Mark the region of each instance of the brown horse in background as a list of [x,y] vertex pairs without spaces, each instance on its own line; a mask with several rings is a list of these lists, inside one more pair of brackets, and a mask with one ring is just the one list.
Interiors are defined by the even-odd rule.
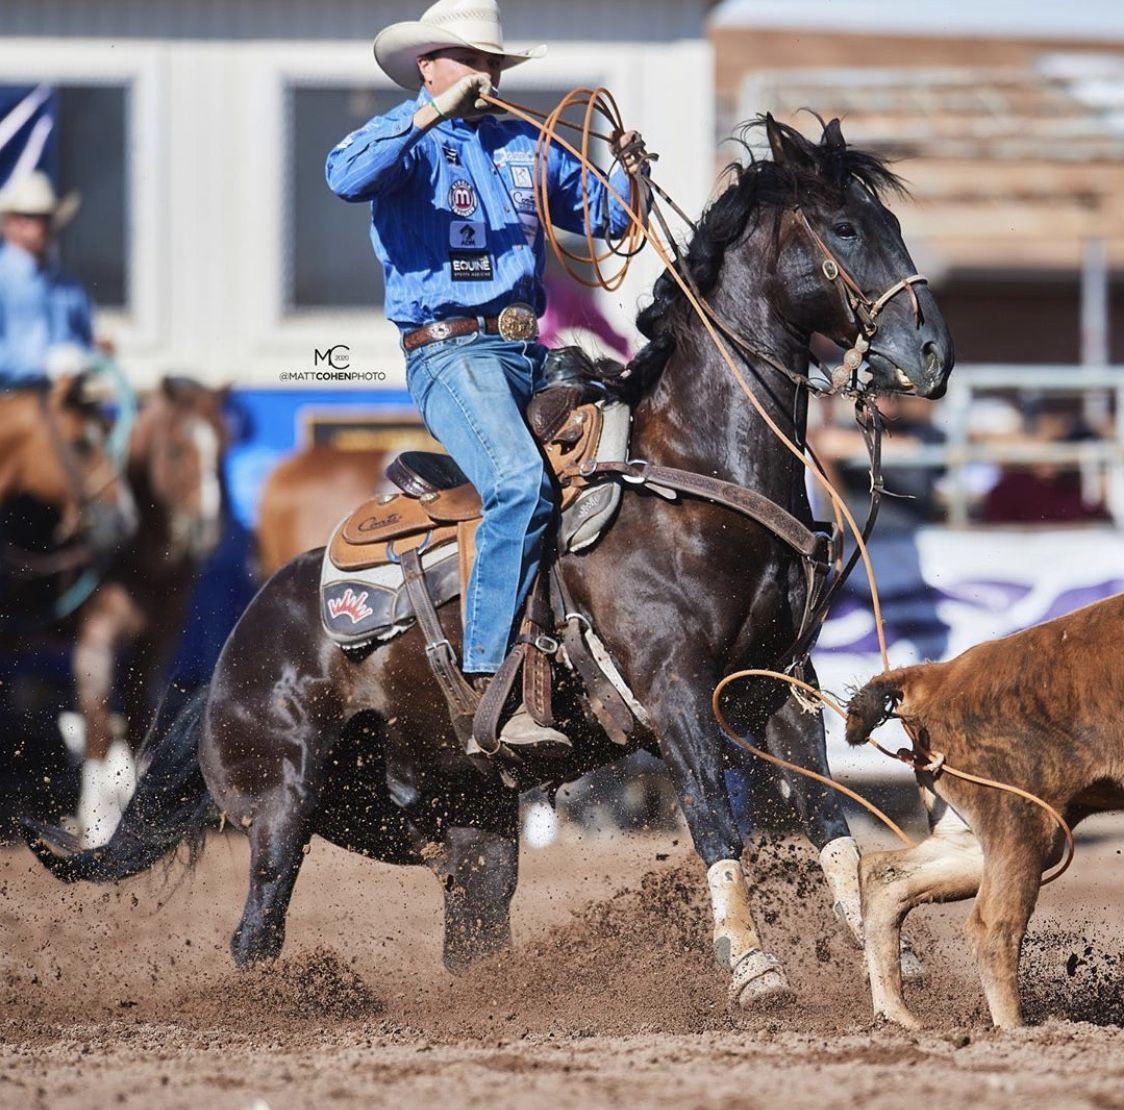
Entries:
[[58,819],[75,805],[79,778],[58,729],[57,693],[48,677],[20,672],[28,651],[50,650],[61,620],[71,612],[136,528],[135,505],[111,446],[111,424],[91,394],[92,378],[82,375],[0,393],[0,693],[0,837],[4,837],[9,819],[18,814]]
[[348,450],[324,445],[312,445],[286,458],[271,471],[262,487],[256,533],[259,577],[263,582],[297,556],[326,543],[336,525],[358,504],[369,498],[392,488],[383,473],[392,453],[379,449]]
[[[186,378],[169,378],[143,403],[130,440],[126,472],[139,510],[139,528],[133,543],[117,557],[79,616],[72,660],[79,707],[85,726],[85,763],[77,823],[90,846],[109,838],[132,789],[132,752],[137,750],[160,693],[162,677],[185,621],[185,610],[203,564],[220,541],[224,508],[221,469],[228,438],[223,412],[227,391],[210,389]],[[120,681],[126,729],[123,741],[115,744],[111,726],[111,697]],[[121,674],[118,665],[126,649],[132,649],[132,664]]]
[[4,509],[0,530],[0,626],[23,627],[50,623],[59,616],[53,606],[75,577],[107,559],[136,529],[136,511],[131,492],[109,450],[109,426],[90,394],[90,377],[83,375],[58,379],[49,385],[21,388],[0,394],[0,506]]

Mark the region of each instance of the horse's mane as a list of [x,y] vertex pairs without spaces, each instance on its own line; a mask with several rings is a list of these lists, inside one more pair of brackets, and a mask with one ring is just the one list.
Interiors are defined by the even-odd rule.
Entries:
[[[759,224],[765,210],[772,211],[775,223],[784,208],[805,202],[841,203],[848,181],[856,178],[876,196],[905,193],[904,184],[880,155],[846,145],[837,119],[823,125],[822,141],[815,144],[794,128],[765,114],[743,124],[736,137],[749,154],[748,164],[732,163],[723,171],[730,183],[706,208],[682,258],[698,290],[705,296],[716,286],[726,252]],[[694,312],[670,273],[664,272],[653,286],[653,301],[638,314],[637,327],[649,341],[630,362],[629,389],[639,393],[658,378]],[[787,144],[796,148],[800,156],[787,158],[783,163],[755,158],[747,137],[753,130],[774,128]]]

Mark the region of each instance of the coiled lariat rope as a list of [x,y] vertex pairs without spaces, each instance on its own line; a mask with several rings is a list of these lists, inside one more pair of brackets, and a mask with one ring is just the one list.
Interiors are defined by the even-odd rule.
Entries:
[[[611,143],[624,129],[619,109],[607,88],[580,88],[570,91],[550,113],[544,113],[483,93],[485,101],[536,127],[541,133],[536,147],[535,194],[537,216],[553,252],[568,274],[585,286],[614,291],[622,285],[632,259],[647,242],[693,308],[734,379],[767,427],[789,452],[797,457],[830,499],[836,521],[845,521],[859,551],[870,588],[872,607],[883,672],[891,670],[876,578],[869,551],[852,513],[824,471],[810,464],[806,452],[784,433],[758,399],[724,343],[719,329],[728,331],[691,280],[671,258],[674,242],[663,218],[658,217],[669,242],[665,245],[649,227],[640,209],[651,182],[637,173],[630,173],[630,196],[627,203],[589,156],[590,141],[595,138]],[[846,721],[846,711],[829,695],[793,675],[766,669],[744,669],[723,677],[712,692],[712,709],[720,729],[735,744],[765,761],[818,782],[852,799],[880,820],[908,847],[918,846],[886,813],[856,792],[828,777],[776,756],[748,742],[728,723],[719,699],[731,683],[747,678],[769,678],[787,683],[797,692],[815,698]],[[580,161],[586,253],[571,250],[558,240],[550,218],[547,164],[551,145],[556,143]],[[915,771],[949,775],[974,784],[1006,792],[1038,806],[1056,822],[1065,839],[1066,855],[1056,869],[1042,879],[1041,886],[1056,880],[1070,867],[1076,851],[1072,831],[1059,811],[1043,799],[1016,786],[962,771],[946,763],[943,755],[926,750],[910,730],[914,748],[892,752],[868,736],[867,743],[889,757],[908,763]],[[596,177],[631,219],[629,231],[599,251],[593,231],[588,184],[590,175]],[[558,134],[559,127],[568,127],[581,133],[580,151]],[[585,106],[582,124],[561,118],[567,108]],[[610,123],[613,136],[594,131],[592,125],[597,114]],[[600,265],[614,255],[622,260],[618,270],[606,276]],[[595,281],[578,272],[574,266],[593,266]],[[660,195],[673,204],[661,188]]]

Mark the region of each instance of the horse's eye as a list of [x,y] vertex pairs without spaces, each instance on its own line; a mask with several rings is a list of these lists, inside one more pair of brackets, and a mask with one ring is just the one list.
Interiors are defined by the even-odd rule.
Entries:
[[841,238],[849,239],[857,237],[857,231],[852,223],[844,221],[836,224],[833,229],[834,233]]

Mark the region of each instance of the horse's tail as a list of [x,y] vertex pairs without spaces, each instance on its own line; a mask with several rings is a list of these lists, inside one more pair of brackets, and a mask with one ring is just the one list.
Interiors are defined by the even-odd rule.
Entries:
[[874,678],[855,693],[847,706],[846,740],[849,745],[860,745],[866,741],[874,729],[890,718],[905,696],[907,685],[915,666],[887,672]]
[[192,864],[199,856],[213,803],[198,763],[198,747],[208,687],[194,692],[176,713],[168,707],[167,698],[147,736],[138,761],[142,769],[136,790],[109,842],[95,849],[80,850],[75,839],[61,830],[30,819],[21,822],[24,839],[43,865],[61,882],[111,882],[126,879],[147,869],[182,843],[188,842]]

